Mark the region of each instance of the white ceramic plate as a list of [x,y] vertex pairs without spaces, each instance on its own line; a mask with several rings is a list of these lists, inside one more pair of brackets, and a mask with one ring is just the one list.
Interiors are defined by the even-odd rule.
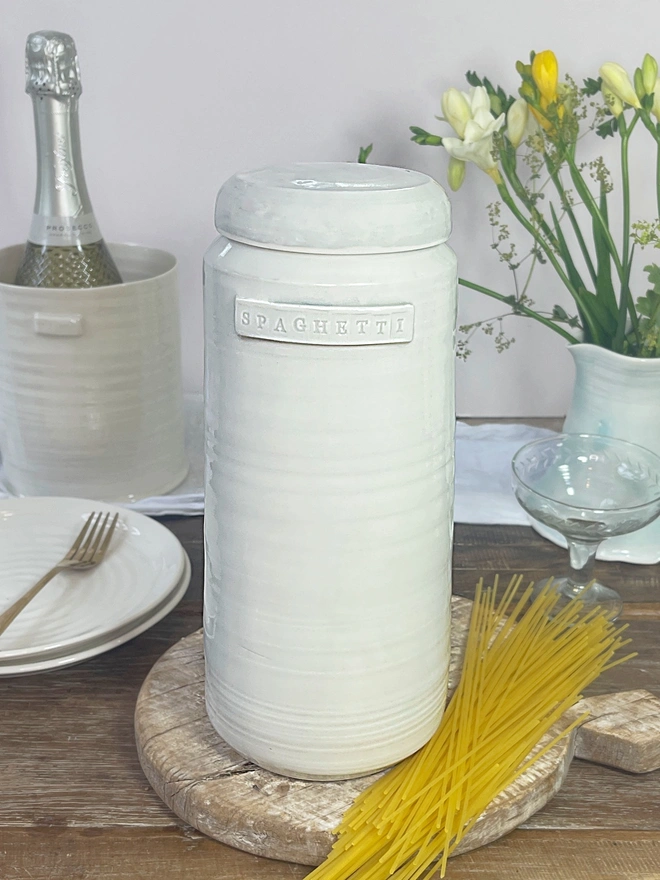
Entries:
[[0,500],[0,610],[7,607],[65,554],[91,510],[118,512],[121,519],[105,560],[97,567],[88,571],[61,573],[47,586],[0,636],[0,667],[15,666],[87,651],[139,626],[156,614],[180,584],[187,557],[178,539],[164,526],[136,512],[89,500],[48,497],[7,499]]
[[190,582],[191,570],[190,562],[184,550],[184,569],[181,577],[174,589],[158,607],[150,612],[145,618],[126,629],[107,634],[98,642],[80,646],[72,653],[41,655],[32,661],[0,663],[0,677],[32,674],[61,668],[77,664],[119,646],[142,633],[167,615],[179,602],[185,593]]

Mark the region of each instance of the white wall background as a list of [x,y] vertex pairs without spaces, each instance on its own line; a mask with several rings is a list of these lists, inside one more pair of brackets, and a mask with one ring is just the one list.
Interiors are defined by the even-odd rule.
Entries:
[[[464,71],[476,68],[515,94],[518,83],[514,61],[528,58],[529,49],[554,48],[562,65],[576,77],[595,76],[602,61],[615,59],[632,70],[647,50],[660,56],[660,8],[655,0],[556,0],[551,4],[522,0],[450,3],[439,0],[245,0],[238,2],[199,0],[0,0],[0,246],[24,240],[29,225],[35,182],[32,114],[23,74],[25,37],[32,30],[48,28],[71,32],[78,45],[84,85],[81,122],[86,174],[95,210],[106,239],[138,242],[171,250],[179,258],[185,383],[192,390],[202,384],[202,254],[214,237],[213,210],[216,189],[235,171],[284,161],[355,160],[359,146],[374,142],[373,162],[412,167],[444,180],[446,157],[443,150],[417,146],[408,141],[410,123],[439,132],[440,94],[450,84],[465,88]],[[557,415],[566,412],[573,370],[561,337],[517,317],[509,326],[517,341],[510,351],[497,355],[490,340],[479,334],[468,362],[458,364],[457,405],[461,415]],[[453,196],[454,232],[451,242],[458,255],[462,276],[509,291],[510,277],[489,247],[491,238],[484,208],[496,195],[490,180],[472,167],[463,190]],[[494,301],[462,290],[460,323],[498,314]],[[539,306],[565,300],[551,273],[537,277],[531,294]],[[652,189],[638,178],[634,216],[654,217]]]

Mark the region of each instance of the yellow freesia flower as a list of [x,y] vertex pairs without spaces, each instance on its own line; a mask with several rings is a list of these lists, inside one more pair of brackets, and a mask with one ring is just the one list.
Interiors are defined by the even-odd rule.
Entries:
[[541,95],[541,107],[544,109],[550,104],[557,101],[558,72],[558,63],[555,54],[550,50],[545,50],[536,54],[532,62],[532,77]]
[[561,86],[558,81],[558,63],[555,54],[550,50],[545,50],[535,55],[531,65],[532,78],[538,91],[540,110],[530,105],[530,110],[543,129],[551,133],[555,126],[544,112],[553,103],[556,107],[557,116],[561,119],[565,110],[560,92]]
[[532,62],[532,77],[541,95],[541,106],[545,109],[548,105],[557,100],[557,84],[559,81],[559,65],[557,62],[557,57],[551,49],[545,49],[544,51],[537,54]]

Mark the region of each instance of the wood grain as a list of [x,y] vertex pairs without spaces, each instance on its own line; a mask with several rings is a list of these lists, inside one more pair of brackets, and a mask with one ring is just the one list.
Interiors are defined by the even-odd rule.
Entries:
[[[189,828],[171,826],[166,828],[114,827],[102,830],[73,828],[10,829],[3,835],[0,846],[0,877],[4,880],[192,880],[301,880],[310,872],[308,867],[256,857],[221,844]],[[574,880],[656,880],[660,875],[660,832],[609,831],[606,835],[596,831],[517,831],[481,849],[450,860],[446,880]]]
[[[333,830],[357,795],[383,774],[337,782],[305,782],[278,776],[245,760],[220,738],[209,722],[204,705],[204,672],[203,639],[201,630],[183,639],[163,656],[149,674],[139,694],[135,713],[136,743],[142,769],[157,793],[183,820],[217,840],[254,854],[310,865],[319,864],[328,853],[334,839]],[[503,836],[543,807],[562,785],[572,758],[574,735],[561,740],[516,781],[497,796],[456,851],[457,855]],[[453,597],[449,686],[450,694],[459,680],[472,603],[462,597]],[[560,723],[538,742],[537,751],[558,734],[563,727]]]
[[[76,668],[18,679],[0,679],[0,762],[3,774],[0,795],[0,880],[226,880],[279,880],[305,877],[308,868],[258,858],[229,848],[188,828],[166,807],[142,775],[133,740],[133,710],[142,681],[162,653],[201,625],[203,520],[196,518],[166,518],[165,523],[182,541],[193,563],[193,578],[185,599],[173,613],[135,640]],[[575,759],[559,793],[520,828],[501,840],[450,861],[448,880],[472,878],[483,880],[660,880],[660,770],[638,776]],[[589,692],[602,693],[642,688],[660,697],[660,567],[607,563],[598,565],[599,575],[622,593],[626,601],[624,613],[638,658],[604,675]],[[456,526],[454,590],[471,597],[478,576],[523,571],[533,579],[565,569],[565,551],[547,543],[528,527]]]
[[579,728],[576,737],[575,755],[580,758],[615,767],[634,773],[646,773],[660,768],[660,700],[648,691],[637,690],[583,699],[574,707],[573,713],[590,712],[590,720]]

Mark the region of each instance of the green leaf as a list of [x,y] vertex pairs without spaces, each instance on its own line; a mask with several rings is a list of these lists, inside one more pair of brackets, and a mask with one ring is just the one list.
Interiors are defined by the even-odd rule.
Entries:
[[584,87],[581,89],[581,93],[586,96],[593,96],[597,94],[601,91],[602,79],[600,76],[598,79],[588,78],[584,79]]
[[655,264],[651,264],[643,268],[648,275],[650,283],[660,292],[660,266]]
[[580,303],[588,308],[591,319],[598,328],[598,344],[610,347],[617,330],[617,316],[613,315],[607,304],[599,297],[598,293],[594,294],[589,291],[583,290]]
[[638,357],[651,357],[656,358],[660,356],[660,267],[654,264],[645,267],[649,280],[653,287],[647,291],[645,296],[639,297],[636,302],[636,308],[639,315],[637,334],[630,333],[624,342],[624,353],[628,353]]
[[[596,254],[596,293],[600,301],[605,305],[615,321],[615,331],[618,318],[618,306],[612,280],[612,262],[607,240],[599,222],[594,218],[592,222],[593,236]],[[599,210],[606,224],[608,225],[608,216],[607,195],[603,187],[601,188]]]
[[474,87],[483,86],[486,90],[490,100],[491,112],[496,116],[507,112],[515,98],[507,94],[501,86],[496,87],[487,77],[480,78],[475,71],[468,71],[466,74],[466,79],[469,84]]
[[373,143],[365,147],[360,147],[359,152],[358,162],[363,164],[367,162],[369,156],[372,151],[373,147]]
[[650,112],[653,108],[654,104],[654,93],[650,94],[645,94],[641,97],[640,102],[642,107]]
[[613,116],[611,118],[596,127],[595,131],[598,136],[604,139],[611,136],[613,137],[618,130],[619,127],[617,118]]
[[660,323],[660,294],[654,290],[648,290],[646,296],[639,296],[636,302],[638,312],[642,315],[650,319],[656,324]]
[[553,205],[551,202],[549,206],[552,217],[558,246],[559,254],[565,266],[572,285],[575,289],[584,288],[584,284],[576,267],[573,260],[560,224]]
[[551,203],[550,208],[556,235],[559,254],[565,266],[572,286],[579,293],[576,303],[586,331],[586,341],[592,342],[599,345],[604,345],[606,341],[616,330],[616,320],[611,314],[606,304],[594,294],[586,290],[579,273],[574,263],[554,207]]
[[490,105],[491,111],[497,118],[503,111],[503,105],[501,100],[497,94],[493,93],[494,94],[490,94]]
[[637,300],[637,308],[640,314],[649,319],[655,324],[660,326],[660,266],[653,264],[644,268],[653,287],[647,291],[645,296],[640,296]]

